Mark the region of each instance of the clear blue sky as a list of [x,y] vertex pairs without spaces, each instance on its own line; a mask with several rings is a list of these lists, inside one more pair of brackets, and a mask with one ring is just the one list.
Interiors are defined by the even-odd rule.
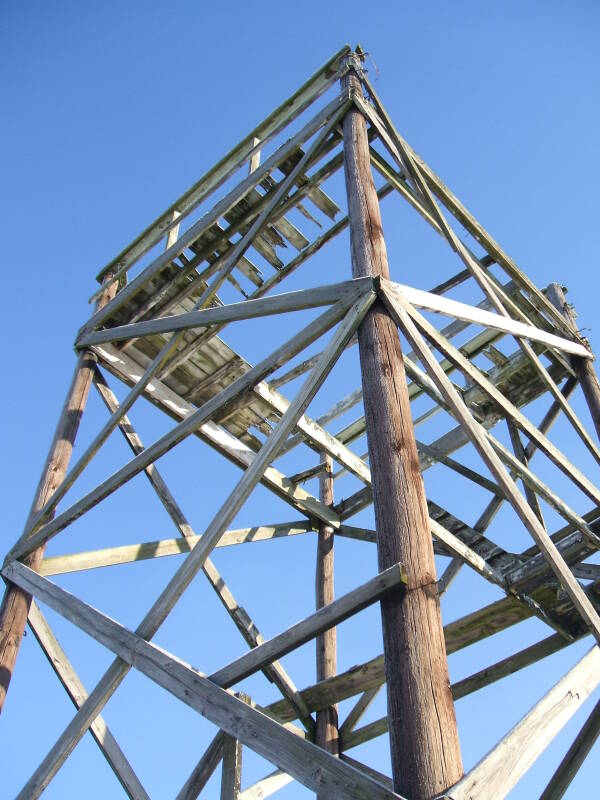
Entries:
[[[593,346],[600,348],[596,321],[600,230],[597,223],[600,11],[595,2],[418,3],[238,3],[216,5],[190,2],[5,2],[0,11],[0,77],[4,111],[0,134],[3,186],[0,203],[3,236],[4,405],[3,552],[20,534],[74,364],[72,339],[90,312],[86,302],[101,267],[344,43],[360,43],[372,56],[369,71],[398,128],[540,287],[554,280],[565,283]],[[105,715],[153,799],[173,797],[212,734],[212,727],[133,672]],[[72,715],[72,708],[31,635],[25,640],[1,724],[3,794],[12,798]],[[215,557],[236,594],[269,636],[312,609],[314,541],[275,543],[249,576],[241,548]],[[589,646],[589,641],[457,705],[465,766],[470,767]],[[216,602],[203,586],[193,586],[156,640],[208,672],[243,651],[244,645],[227,618],[221,623]],[[135,626],[176,565],[160,563],[120,573],[73,577],[60,583],[128,625]],[[168,520],[155,503],[134,514],[131,506],[149,495],[139,478],[107,510],[94,516],[89,541],[127,543],[172,535]],[[164,465],[181,486],[184,504],[200,530],[211,517],[200,512],[208,496],[215,511],[239,472],[189,442],[187,468]],[[120,788],[88,736],[46,791],[46,797],[120,797]],[[546,634],[533,623],[450,660],[452,678],[461,677]],[[591,707],[589,702],[510,796],[524,800],[537,796]],[[89,689],[110,661],[101,649],[48,614]],[[377,653],[377,612],[340,629],[340,669]],[[386,229],[398,256],[391,268],[396,280],[426,288],[451,272],[428,262],[411,271],[415,249],[402,259],[403,231]],[[374,573],[373,551],[340,547],[338,590],[345,591]],[[477,595],[449,598],[448,619],[497,596],[480,581],[465,579],[464,590]],[[291,516],[260,489],[244,521],[283,521]],[[104,462],[82,479],[83,490],[128,458],[121,442],[109,442]],[[312,682],[312,652],[305,648],[285,661],[299,685]],[[567,797],[589,796],[597,785],[591,755]],[[387,770],[387,743],[381,738],[355,755]],[[139,425],[148,442],[170,426],[155,414],[140,412]],[[94,396],[80,439],[88,440],[105,416]],[[269,769],[248,755],[248,780]],[[286,788],[280,798],[309,797],[303,789]],[[351,274],[341,246],[338,274]],[[277,557],[287,569],[274,577],[269,568]],[[259,682],[247,684],[263,699],[269,694]],[[465,507],[464,517],[471,523],[479,511]],[[72,549],[85,548],[73,534]],[[383,714],[382,699],[371,717]]]

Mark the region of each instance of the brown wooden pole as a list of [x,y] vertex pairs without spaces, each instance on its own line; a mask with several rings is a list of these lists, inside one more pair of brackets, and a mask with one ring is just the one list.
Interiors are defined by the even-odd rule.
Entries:
[[[335,599],[334,592],[334,529],[322,522],[319,525],[315,584],[317,609],[329,604]],[[337,657],[336,628],[332,627],[316,638],[316,675],[319,682],[337,674]],[[338,707],[334,705],[316,712],[315,743],[335,755],[339,755]],[[333,465],[331,457],[324,452],[321,458],[325,468],[319,477],[320,489],[319,498],[323,504],[332,506],[334,501],[333,490]]]
[[[463,773],[436,583],[436,573],[425,493],[419,464],[398,330],[381,303],[377,301],[362,321],[358,334],[365,412],[375,512],[379,570],[401,561],[408,572],[408,590],[404,596],[390,594],[381,604],[391,754],[394,790],[411,800],[431,800],[459,780]],[[379,206],[370,166],[366,121],[360,111],[353,106],[343,120],[344,159],[350,223],[353,277],[390,277]],[[357,93],[362,91],[358,74],[361,64],[349,57],[350,70],[342,80],[345,87]]]
[[[600,385],[591,359],[573,356],[570,359],[571,365],[581,386],[599,439],[600,439]],[[572,307],[567,303],[563,287],[555,283],[548,285],[547,296],[550,301],[563,315],[576,332],[578,329],[576,323],[576,315]]]
[[[88,351],[82,351],[79,355],[71,385],[66,398],[26,525],[28,527],[33,519],[46,504],[61,483],[66,474],[78,428],[87,400],[96,363],[96,356]],[[32,599],[30,595],[8,582],[0,609],[0,709],[1,713],[14,669]],[[22,562],[37,572],[44,555],[45,544],[27,556]],[[102,307],[116,294],[117,282],[108,287],[98,301],[97,308]]]

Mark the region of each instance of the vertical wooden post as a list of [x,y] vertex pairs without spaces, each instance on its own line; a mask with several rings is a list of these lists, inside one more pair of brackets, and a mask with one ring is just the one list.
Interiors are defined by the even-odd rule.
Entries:
[[[572,356],[570,360],[571,365],[581,386],[599,439],[600,439],[600,386],[591,359]],[[548,286],[547,296],[550,301],[563,315],[577,332],[576,315],[571,306],[567,303],[564,290],[559,284],[553,283]]]
[[[82,351],[79,355],[71,385],[65,401],[26,525],[29,526],[30,522],[46,504],[65,477],[79,425],[87,400],[96,362],[96,356],[88,351]],[[9,582],[0,609],[0,713],[3,707],[21,642],[32,599],[30,595]],[[37,572],[44,555],[45,545],[27,556],[22,562]],[[100,297],[96,308],[104,306],[116,293],[118,283],[114,282]],[[112,275],[108,273],[104,283],[111,281]]]
[[[315,587],[317,609],[334,601],[334,529],[320,521],[318,535]],[[337,670],[336,629],[334,626],[316,638],[316,676],[318,682],[334,676]],[[339,742],[337,706],[334,705],[316,712],[315,743],[335,755],[339,755]],[[325,465],[325,469],[320,476],[320,501],[327,505],[333,505],[333,465],[331,456],[323,452],[322,461]]]
[[[223,754],[221,787],[220,800],[238,800],[241,788],[242,768],[242,743],[237,739],[229,735],[225,735],[223,742]],[[250,697],[243,693],[236,693],[237,697],[247,703],[250,703]]]
[[[376,525],[379,568],[384,569],[399,561],[406,566],[409,587],[404,597],[392,594],[381,602],[390,740],[394,790],[412,800],[431,800],[459,780],[463,772],[436,585],[436,573],[425,493],[418,459],[398,330],[381,303],[377,301],[366,315],[358,331],[359,348]],[[370,166],[366,121],[359,110],[353,106],[343,120],[344,160],[349,212],[353,277],[373,276],[390,277],[379,206]],[[343,86],[357,93],[362,92],[357,58],[350,56]]]

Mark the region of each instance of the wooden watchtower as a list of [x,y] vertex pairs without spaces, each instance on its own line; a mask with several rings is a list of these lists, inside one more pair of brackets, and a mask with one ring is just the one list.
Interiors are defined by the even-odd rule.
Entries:
[[[195,799],[218,771],[221,800],[268,798],[294,780],[322,799],[492,800],[506,795],[600,682],[600,568],[592,559],[599,547],[600,489],[577,460],[599,462],[600,394],[588,343],[580,336],[560,285],[539,290],[400,135],[364,72],[362,51],[343,48],[99,273],[94,313],[77,335],[75,373],[25,529],[1,568],[7,587],[1,613],[0,674],[3,702],[27,623],[77,709],[32,776],[23,776],[22,800],[39,797],[86,731],[95,738],[127,797],[140,800],[151,795],[104,722],[101,712],[133,667],[214,724],[214,738],[199,748],[196,768],[180,775],[178,800]],[[592,648],[468,773],[463,771],[454,703],[590,635]],[[269,622],[251,618],[211,559],[225,546],[249,564],[270,546],[313,602],[313,576],[295,576],[285,549],[302,540],[316,543],[316,612],[268,639],[259,632]],[[152,640],[193,581],[208,581],[247,646],[208,675]],[[73,552],[51,550],[67,527],[138,477],[144,475],[174,526],[170,539],[122,541],[91,550],[84,542]],[[177,565],[134,631],[62,588],[60,575],[80,571],[129,569],[134,563],[166,559]],[[181,507],[194,504],[161,474],[161,457],[186,458],[185,440],[213,450],[240,468],[239,479],[214,509],[204,498],[195,528]],[[418,269],[403,260],[394,216],[404,200],[459,265],[431,290],[419,285]],[[450,685],[447,656],[535,616],[548,631],[540,640]],[[86,691],[41,611],[48,606],[114,653],[115,659],[96,686]],[[383,654],[365,661],[358,641],[338,671],[336,626],[377,602],[381,609]],[[599,704],[548,782],[543,799],[561,798],[600,730]],[[443,627],[439,600],[473,574],[501,597]],[[376,551],[378,568],[365,583],[343,575],[349,590],[334,596],[334,545]],[[77,481],[111,436],[124,437],[134,456],[92,488],[77,494]],[[259,484],[287,509],[287,521],[256,518],[248,528],[231,527]],[[108,409],[108,417],[88,446],[70,459],[76,435],[92,384]],[[169,428],[145,446],[128,416],[149,401],[169,418]],[[353,756],[353,748],[380,736],[389,736],[392,777]],[[279,660],[308,642],[316,642],[316,680],[291,674]],[[242,769],[242,749],[254,751],[272,764],[271,772],[249,786]],[[388,713],[365,725],[364,714],[385,684]],[[260,703],[245,681],[261,673],[270,681],[271,700]],[[596,431],[573,411],[571,394],[582,390]],[[561,448],[549,437],[556,421],[570,432],[561,438]],[[431,474],[448,491],[425,494]],[[531,538],[527,549],[515,549],[516,531]],[[348,231],[351,253],[336,244]],[[202,484],[201,455],[193,466]],[[201,628],[195,615],[188,635]]]

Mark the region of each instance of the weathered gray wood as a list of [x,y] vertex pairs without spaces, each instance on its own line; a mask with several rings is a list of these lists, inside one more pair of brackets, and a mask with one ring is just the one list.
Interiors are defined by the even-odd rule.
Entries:
[[533,303],[542,309],[565,335],[573,333],[548,300],[530,280],[448,188],[428,165],[421,159],[404,139],[399,135],[369,79],[363,74],[361,79],[374,103],[375,110],[396,142],[400,142],[418,165],[431,189],[453,215],[498,264],[502,266],[512,279],[528,293]]
[[481,761],[446,795],[453,800],[468,800],[484,791],[486,800],[501,800],[511,790],[600,682],[600,649],[596,646],[579,661]]
[[600,734],[600,700],[594,708],[581,729],[543,792],[538,800],[560,800],[563,796],[598,738]]
[[[207,558],[202,567],[203,572],[247,644],[251,647],[255,647],[263,642],[260,632],[245,610],[239,604],[210,558]],[[199,539],[173,496],[155,465],[151,465],[145,472],[160,501],[182,537],[191,544],[192,538],[197,543]],[[274,682],[297,709],[300,717],[310,732],[314,731],[314,723],[295,686],[279,662],[273,661],[263,669],[269,680]],[[126,440],[135,454],[142,452],[144,448],[143,443],[125,416],[119,426]],[[95,382],[110,413],[114,413],[118,407],[118,402],[96,369]],[[127,420],[127,425],[122,424]]]
[[341,738],[349,734],[367,710],[379,692],[381,687],[375,687],[364,692],[359,698],[347,716],[339,730],[339,734]]
[[494,400],[513,421],[557,466],[575,482],[577,486],[595,502],[600,504],[600,490],[551,443],[514,405],[468,359],[453,346],[411,306],[406,304],[403,297],[396,291],[391,281],[384,286],[385,296],[404,304],[405,308],[410,309],[410,316],[418,322],[418,326],[445,356],[456,363],[459,369],[466,375],[493,400]]
[[[77,709],[87,699],[87,693],[82,683],[35,601],[32,601],[29,611],[28,623],[43,652],[62,685]],[[90,726],[90,732],[127,795],[132,800],[151,800],[102,717],[98,716]]]
[[282,770],[275,770],[240,793],[239,800],[264,800],[291,782],[294,779]]
[[[167,539],[151,541],[59,556],[44,558],[40,565],[39,573],[47,576],[130,563],[138,561],[188,553],[202,538],[196,535],[192,535],[185,538]],[[277,525],[252,527],[226,531],[216,546],[218,548],[247,543],[266,541],[276,538],[305,534],[313,530],[313,524],[307,521],[299,521],[295,523],[282,523]]]
[[[406,586],[407,579],[403,566],[398,564],[385,570],[356,589],[320,608],[317,612],[292,626],[282,633],[265,642],[209,676],[212,681],[220,686],[229,687],[258,670],[265,664],[288,653],[333,626],[338,624],[379,599],[393,590]],[[403,593],[399,593],[400,600]]]
[[[401,349],[396,327],[385,309],[378,302],[366,317],[358,333],[366,424],[373,483],[379,570],[399,561],[406,565],[409,591],[402,602],[393,597],[381,603],[390,726],[390,743],[395,790],[416,800],[430,798],[452,784],[463,774],[453,703],[450,690],[438,596],[435,587],[436,574],[424,489],[420,473]],[[390,277],[378,201],[372,177],[366,123],[363,115],[354,105],[343,120],[345,177],[349,211],[353,276]],[[361,64],[349,60],[345,86],[355,97],[363,96],[358,76]]]
[[[320,448],[362,481],[368,484],[371,482],[371,474],[369,469],[361,458],[355,455],[350,449],[322,427],[319,423],[303,415],[298,421],[297,427],[306,440],[316,449]],[[289,401],[265,382],[261,382],[255,386],[253,391],[282,415],[288,409]]]
[[[226,735],[223,742],[222,755],[222,772],[220,800],[239,800],[242,776],[242,743],[235,737]],[[249,702],[249,696],[242,694],[236,694],[237,697],[244,702]]]
[[557,336],[537,327],[515,320],[508,316],[503,316],[454,300],[398,283],[394,283],[396,290],[400,292],[404,298],[414,306],[466,321],[479,326],[495,328],[518,337],[525,337],[531,340],[540,342],[586,359],[591,359],[592,355],[583,345],[566,338]]
[[[155,646],[48,581],[17,562],[12,562],[3,572],[49,605],[171,693],[214,723],[311,789],[332,800],[391,800],[399,796],[318,747],[291,732],[264,714],[225,691],[173,655]],[[38,794],[31,794],[29,784],[17,795],[17,800],[29,800]]]
[[77,349],[98,344],[170,332],[175,332],[267,316],[314,308],[335,303],[344,297],[348,293],[352,294],[361,283],[365,289],[373,282],[369,279],[361,279],[302,290],[209,308],[91,332],[82,336],[75,342]]

